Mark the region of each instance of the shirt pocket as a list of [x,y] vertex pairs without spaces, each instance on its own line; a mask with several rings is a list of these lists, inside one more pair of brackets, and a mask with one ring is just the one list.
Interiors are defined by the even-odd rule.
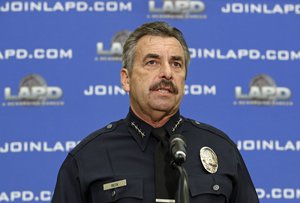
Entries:
[[232,184],[231,179],[224,175],[212,174],[204,174],[202,175],[190,175],[189,178],[189,183],[190,191],[192,198],[191,197],[192,202],[213,202],[217,203],[220,202],[224,203],[225,202],[229,203],[230,196],[232,192]]
[[[143,198],[143,179],[141,178],[114,178],[116,179],[111,179],[104,181],[97,181],[93,183],[90,189],[90,199],[92,203],[96,203],[123,202],[130,202],[134,203],[137,202],[142,202]],[[117,181],[122,181],[126,180],[126,185],[121,186],[119,187],[113,186],[113,188],[108,189],[104,189],[104,184],[108,184],[113,183]]]

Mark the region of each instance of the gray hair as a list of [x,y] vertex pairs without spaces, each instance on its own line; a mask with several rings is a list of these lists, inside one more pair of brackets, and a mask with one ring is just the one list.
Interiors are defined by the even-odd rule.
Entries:
[[122,58],[123,68],[126,68],[128,71],[130,75],[131,73],[134,61],[136,50],[135,50],[139,39],[147,35],[166,37],[173,37],[177,39],[180,43],[184,50],[185,64],[186,73],[187,73],[187,69],[190,59],[190,54],[185,40],[182,33],[179,29],[176,28],[171,26],[165,22],[153,22],[149,23],[146,23],[137,28],[137,29],[130,34],[123,47],[123,53]]

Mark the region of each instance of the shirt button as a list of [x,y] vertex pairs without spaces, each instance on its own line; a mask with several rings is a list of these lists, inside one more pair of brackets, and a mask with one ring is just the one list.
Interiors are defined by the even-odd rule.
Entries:
[[108,129],[112,128],[112,124],[108,124],[107,127]]
[[117,191],[113,190],[111,195],[113,196],[111,197],[115,197],[116,196],[116,192]]
[[213,186],[213,190],[216,191],[218,191],[220,188],[220,186],[216,184],[216,185]]

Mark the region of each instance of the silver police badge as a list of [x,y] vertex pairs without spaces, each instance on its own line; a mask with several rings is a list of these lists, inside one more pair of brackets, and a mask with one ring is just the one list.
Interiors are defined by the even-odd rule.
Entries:
[[216,173],[218,168],[218,161],[217,156],[213,150],[209,147],[205,146],[200,149],[200,159],[204,168],[210,173]]

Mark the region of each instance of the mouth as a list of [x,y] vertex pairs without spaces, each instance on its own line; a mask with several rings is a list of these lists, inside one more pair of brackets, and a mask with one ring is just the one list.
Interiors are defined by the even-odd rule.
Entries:
[[172,93],[175,91],[173,91],[169,88],[165,88],[161,87],[163,88],[159,88],[154,91],[157,91],[164,94],[168,93]]
[[156,84],[151,87],[150,86],[150,91],[155,91],[159,92],[163,94],[176,94],[178,93],[178,89],[171,81],[165,80],[164,80],[160,81],[160,82]]

